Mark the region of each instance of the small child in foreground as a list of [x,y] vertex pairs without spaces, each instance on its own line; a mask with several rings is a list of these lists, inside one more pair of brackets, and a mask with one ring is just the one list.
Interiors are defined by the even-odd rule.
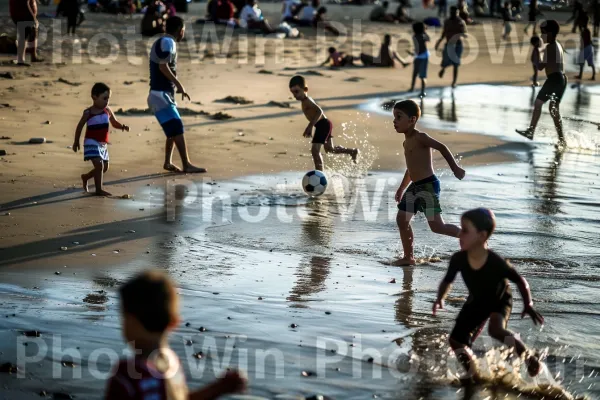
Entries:
[[168,347],[168,333],[179,325],[179,301],[174,284],[162,273],[155,271],[149,271],[140,274],[123,285],[119,290],[120,294],[124,337],[128,343],[134,346],[135,358],[123,360],[115,368],[113,375],[109,380],[105,396],[105,400],[139,400],[143,399],[164,400],[212,400],[224,395],[243,391],[246,385],[246,379],[236,371],[227,372],[223,377],[197,391],[189,392],[178,356]]
[[459,166],[447,146],[415,128],[415,126],[422,113],[417,103],[411,100],[405,100],[396,103],[393,110],[395,131],[405,135],[403,146],[407,169],[395,196],[398,206],[397,222],[405,256],[394,265],[402,266],[415,264],[413,243],[414,237],[410,223],[414,215],[418,212],[423,212],[427,218],[430,229],[435,233],[454,237],[458,237],[460,230],[458,226],[445,223],[441,215],[441,209],[439,198],[441,189],[439,180],[434,173],[432,159],[432,150],[435,149],[441,153],[458,179],[464,179],[465,171]]
[[[302,106],[302,110],[309,123],[304,131],[303,136],[307,138],[313,137],[312,144],[311,151],[313,158],[315,169],[320,171],[324,170],[323,159],[321,155],[321,147],[324,146],[327,153],[340,154],[347,154],[351,156],[353,160],[356,164],[359,153],[359,149],[352,149],[333,145],[332,134],[333,124],[326,117],[323,111],[312,98],[308,96],[308,89],[304,77],[298,75],[293,77],[290,81],[289,86],[291,92],[295,98],[301,102]],[[315,132],[313,136],[313,128],[315,128]]]
[[108,145],[110,127],[124,131],[129,131],[129,127],[119,122],[115,117],[112,111],[108,106],[111,94],[110,88],[103,83],[97,83],[92,87],[91,95],[93,102],[92,106],[84,110],[83,114],[77,126],[74,141],[72,148],[75,153],[80,149],[80,138],[83,128],[87,125],[84,143],[84,161],[92,161],[94,169],[87,173],[81,175],[84,192],[88,192],[88,181],[93,177],[95,185],[95,194],[99,196],[111,196],[111,194],[103,189],[103,175],[109,170],[109,157],[107,143]]
[[[530,353],[518,335],[508,330],[507,325],[512,309],[513,300],[509,281],[516,283],[523,299],[524,307],[521,318],[528,314],[535,324],[543,324],[544,318],[534,309],[528,282],[516,272],[509,263],[493,251],[489,250],[487,242],[496,227],[494,214],[489,209],[479,208],[464,213],[461,222],[462,227],[459,238],[461,251],[454,254],[451,258],[447,274],[439,286],[437,298],[433,306],[433,316],[439,309],[443,309],[444,300],[449,292],[456,275],[460,272],[470,294],[459,314],[449,339],[450,344],[460,362],[469,374],[474,371],[472,346],[489,318],[489,335],[513,348],[519,356],[525,355],[525,362],[530,376],[536,376],[540,371],[541,365],[537,357]],[[476,370],[473,375],[468,377],[476,382],[480,380]]]

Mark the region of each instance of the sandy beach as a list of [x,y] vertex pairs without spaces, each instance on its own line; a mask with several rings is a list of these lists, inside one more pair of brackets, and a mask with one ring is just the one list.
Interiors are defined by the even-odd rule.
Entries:
[[[197,336],[197,325],[209,325],[219,349],[230,348],[229,335],[247,335],[249,351],[275,346],[285,354],[287,380],[269,380],[272,365],[265,380],[257,378],[258,370],[250,367],[252,394],[272,399],[324,393],[333,398],[367,398],[379,393],[382,398],[459,398],[453,385],[433,384],[428,374],[419,375],[419,383],[398,384],[396,377],[386,375],[382,381],[359,380],[353,383],[351,375],[307,382],[299,371],[314,367],[311,350],[297,350],[299,336],[316,350],[315,337],[332,335],[341,326],[340,339],[351,340],[353,332],[364,332],[364,345],[380,349],[397,334],[410,336],[415,329],[420,332],[404,345],[413,349],[444,339],[439,326],[433,335],[419,329],[435,323],[429,314],[431,297],[456,244],[448,238],[439,240],[418,229],[425,238],[420,257],[426,260],[422,268],[402,272],[380,263],[400,255],[396,226],[386,218],[373,230],[339,222],[332,209],[339,199],[327,197],[320,206],[307,202],[296,181],[312,167],[309,143],[302,136],[306,121],[287,87],[291,75],[306,75],[310,93],[334,123],[334,143],[361,149],[359,165],[327,155],[324,162],[331,172],[351,179],[366,179],[369,194],[375,193],[373,179],[400,180],[404,170],[403,137],[394,132],[390,115],[367,108],[369,102],[407,97],[412,67],[391,69],[359,68],[333,69],[319,66],[331,45],[349,53],[375,52],[384,33],[392,33],[398,53],[410,62],[410,26],[365,22],[371,7],[327,5],[329,18],[354,29],[338,39],[303,28],[303,39],[281,39],[247,36],[193,22],[204,15],[205,3],[192,3],[187,20],[187,40],[180,45],[178,73],[193,101],[180,101],[191,160],[209,172],[202,175],[177,175],[163,171],[164,135],[153,116],[144,112],[148,90],[147,38],[132,34],[141,20],[90,13],[78,32],[78,43],[58,37],[54,19],[39,17],[49,33],[40,48],[47,61],[25,69],[9,65],[10,55],[1,55],[0,72],[11,76],[0,80],[0,149],[7,152],[0,159],[0,314],[7,314],[1,329],[0,363],[13,361],[20,332],[28,326],[59,337],[88,355],[97,345],[120,350],[125,347],[119,333],[118,284],[140,268],[165,268],[177,281],[184,299],[183,320],[192,324],[177,331],[174,349],[179,355],[188,353],[182,339]],[[423,129],[448,146],[474,180],[463,189],[457,187],[442,157],[436,153],[435,167],[448,191],[448,217],[456,221],[467,204],[503,207],[502,195],[510,192],[527,210],[529,189],[516,190],[532,182],[535,173],[518,173],[519,168],[552,168],[554,156],[548,146],[527,144],[513,131],[522,127],[478,113],[477,98],[504,96],[481,85],[472,93],[457,91],[461,122],[470,115],[482,126],[433,123],[425,110]],[[530,85],[529,39],[518,22],[511,43],[501,42],[501,20],[487,20],[471,28],[458,85],[485,84],[521,87]],[[109,148],[111,161],[104,183],[114,198],[97,198],[82,192],[80,176],[92,167],[71,150],[75,128],[83,110],[91,105],[90,88],[100,80],[112,88],[111,108],[131,132],[112,131]],[[48,372],[61,359],[49,356],[29,368],[26,380],[0,374],[0,398],[14,399],[37,398],[40,391],[72,393],[77,398],[100,398],[104,382],[84,370],[82,379],[51,379]],[[207,218],[197,203],[189,207],[190,191],[198,199],[224,192],[232,199],[233,209],[246,205],[237,196],[242,193],[259,202],[250,206],[306,208],[309,216],[286,227],[270,216],[262,224],[250,224],[234,217]],[[570,350],[565,334],[574,320],[563,322],[549,335],[530,330],[529,322],[515,321],[515,325],[539,340],[539,347],[551,346],[551,335],[559,336],[562,353],[552,346],[551,352],[556,359],[579,355],[590,360],[582,369],[588,377],[573,390],[598,399],[598,345]],[[576,217],[586,218],[585,234],[570,232],[578,243],[567,251],[582,266],[578,256],[598,256],[597,237],[597,172],[593,168],[580,176],[591,191],[572,195],[589,207]],[[437,75],[441,54],[433,51],[429,67],[427,108],[438,110],[451,79],[451,71],[441,80]],[[527,261],[531,251],[510,233],[510,240],[497,239],[499,246],[521,261],[518,266],[534,274],[541,264]],[[586,303],[590,319],[600,314],[594,302],[598,279],[597,260],[586,279],[586,295],[575,289],[564,296],[591,297]],[[592,136],[590,148],[562,163],[596,162],[597,136]],[[559,258],[561,267],[565,257],[551,245],[535,249],[535,260]],[[556,301],[548,294],[559,286],[544,283],[547,276],[535,278],[545,303]],[[579,338],[592,343],[600,338],[600,328],[585,320],[590,326]],[[280,4],[260,4],[270,21],[279,21]],[[1,32],[15,32],[5,7],[0,14]],[[393,313],[375,311],[392,296],[399,296]],[[261,195],[283,182],[294,188],[282,195]],[[575,49],[579,38],[569,32],[560,38],[567,49]],[[287,328],[295,317],[306,329],[298,336]],[[210,373],[189,379],[194,386],[206,381],[220,369],[215,367]],[[436,13],[415,6],[411,11],[416,19]],[[527,104],[509,97],[501,103],[523,109]],[[487,194],[473,199],[461,193],[469,188]],[[372,313],[363,316],[353,307],[362,302]],[[403,289],[389,290],[389,280],[396,276]],[[248,105],[222,101],[229,96],[240,96]],[[44,145],[27,144],[34,136],[47,138]],[[227,314],[233,318],[229,325],[213,322]],[[567,13],[545,13],[564,22]],[[522,216],[517,223],[531,226],[530,216]],[[583,124],[585,130],[597,135],[597,126]],[[324,310],[333,310],[334,318],[322,319]],[[545,108],[543,127],[552,126]],[[449,328],[453,316],[446,316],[442,328]],[[315,309],[307,298],[320,295]],[[330,283],[343,281],[335,295]],[[585,108],[594,118],[594,100]],[[366,249],[363,240],[372,240],[375,249]],[[101,301],[83,301],[96,292]],[[218,43],[205,42],[216,31]],[[495,103],[483,110],[495,115]],[[40,13],[50,13],[53,8],[41,6]],[[437,39],[440,32],[430,29],[430,37]],[[111,364],[103,360],[101,369],[108,371]],[[555,311],[565,318],[571,310]],[[342,250],[339,259],[328,255]],[[512,222],[508,205],[505,219]],[[427,246],[436,248],[431,258]],[[564,113],[577,117],[577,110]]]

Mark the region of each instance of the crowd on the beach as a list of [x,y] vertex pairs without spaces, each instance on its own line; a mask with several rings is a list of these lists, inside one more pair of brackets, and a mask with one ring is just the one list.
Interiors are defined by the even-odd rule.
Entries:
[[[441,283],[432,310],[435,315],[442,307],[457,273],[461,274],[470,293],[450,334],[449,343],[472,380],[478,379],[470,348],[489,319],[489,335],[503,342],[509,342],[532,376],[538,374],[541,367],[537,356],[527,348],[518,335],[506,329],[513,303],[509,280],[518,286],[524,303],[523,316],[528,315],[537,325],[545,321],[534,308],[528,283],[499,255],[488,249],[487,243],[495,228],[496,222],[493,212],[483,207],[463,213],[460,226],[444,222],[440,200],[441,186],[432,165],[432,151],[437,151],[443,156],[456,178],[463,179],[466,173],[459,165],[447,146],[416,128],[422,110],[413,100],[403,100],[393,106],[393,129],[404,136],[403,147],[407,168],[395,197],[398,204],[397,223],[404,254],[397,264],[402,266],[415,265],[414,238],[411,222],[416,213],[424,213],[431,231],[438,234],[458,238],[461,250],[451,257],[447,274]],[[140,351],[130,360],[125,360],[116,367],[107,387],[106,399],[169,398],[210,399],[245,389],[246,380],[241,373],[231,371],[214,383],[196,392],[188,393],[179,361],[168,347],[167,334],[178,326],[178,297],[171,281],[160,273],[148,272],[135,277],[120,289],[124,337]],[[177,45],[185,36],[185,22],[159,0],[150,0],[146,5],[147,29],[160,36],[153,44],[149,58],[150,86],[147,103],[165,134],[165,156],[163,168],[171,172],[202,173],[207,170],[193,164],[190,159],[184,134],[185,128],[177,107],[176,94],[184,100],[191,100],[177,72]],[[536,0],[531,1],[526,31],[533,25],[531,64],[534,70],[533,85],[537,85],[537,71],[545,70],[547,78],[536,99],[530,127],[518,133],[529,139],[533,138],[543,105],[548,102],[559,140],[556,148],[563,149],[566,145],[559,108],[567,83],[564,67],[564,51],[558,40],[560,25],[556,20],[545,20],[540,25],[541,36],[537,36],[537,19],[540,15]],[[109,105],[112,91],[105,83],[96,83],[91,90],[92,105],[83,111],[75,132],[73,152],[83,151],[83,159],[92,163],[92,169],[81,176],[83,188],[88,193],[88,180],[94,180],[94,194],[101,196],[111,196],[103,187],[103,178],[109,168],[108,144],[110,127],[127,131],[130,127],[118,120]],[[323,171],[325,167],[321,152],[343,155],[358,163],[359,149],[334,145],[333,125],[323,110],[308,93],[308,85],[304,76],[294,76],[289,83],[289,91],[299,103],[308,123],[301,134],[310,140],[314,169]],[[443,77],[447,68],[453,67],[452,88],[456,85],[467,26],[477,23],[470,16],[465,2],[460,0],[457,6],[451,7],[435,46],[436,51],[443,44],[443,58],[438,76]],[[421,81],[421,96],[425,96],[430,37],[427,32],[428,21],[412,21],[407,10],[409,3],[401,3],[396,14],[387,14],[388,2],[374,6],[369,19],[379,22],[411,22],[413,32],[413,71],[410,90],[414,90],[417,78]],[[239,26],[269,34],[277,31],[262,15],[255,0],[211,0],[208,5],[209,19],[214,22]],[[30,51],[32,62],[42,61],[36,50],[36,0],[10,0],[11,16],[19,28],[19,39],[17,65],[25,66],[25,51]],[[398,63],[405,67],[409,64],[392,48],[391,35],[386,35],[377,55],[362,54],[357,58],[331,47],[326,63],[338,67],[353,66],[356,60],[369,67],[394,67]],[[297,0],[283,0],[282,22],[302,26],[324,26],[326,11],[317,0],[304,3]],[[588,10],[576,0],[573,15],[573,31],[580,30],[582,43],[580,64],[587,63],[595,69]],[[505,2],[502,10],[498,0],[490,5],[490,14],[501,13],[504,23],[503,37],[507,40],[520,10],[511,2]],[[70,33],[82,21],[78,2],[62,0],[57,11],[68,18]],[[598,3],[593,2],[594,35],[598,34]],[[182,161],[181,168],[173,163],[172,154],[176,147]],[[439,14],[446,16],[446,0],[438,0]],[[129,14],[136,6],[132,1],[120,2]],[[476,15],[481,15],[484,3],[476,2]],[[137,375],[130,374],[132,363]],[[178,371],[167,377],[165,371]]]

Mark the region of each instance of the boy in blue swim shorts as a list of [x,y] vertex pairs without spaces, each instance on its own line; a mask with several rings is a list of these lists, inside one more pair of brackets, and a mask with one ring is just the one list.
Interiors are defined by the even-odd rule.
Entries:
[[[192,165],[189,159],[184,136],[184,127],[174,98],[175,90],[182,95],[182,100],[191,99],[177,77],[177,43],[183,39],[185,32],[185,26],[183,20],[179,17],[170,17],[166,23],[166,34],[155,41],[152,47],[150,55],[150,92],[148,98],[148,105],[158,120],[166,136],[165,160],[164,169],[173,172],[200,173],[207,170]],[[172,163],[172,154],[174,145],[178,149],[182,162],[182,169]]]
[[439,203],[440,189],[440,182],[434,174],[432,160],[432,149],[439,151],[447,161],[455,176],[459,179],[464,179],[465,171],[459,167],[447,146],[426,134],[414,128],[421,114],[419,106],[413,100],[405,100],[396,103],[393,110],[395,131],[405,135],[405,140],[403,144],[407,169],[395,196],[398,206],[397,222],[404,252],[403,258],[394,265],[415,265],[413,245],[413,233],[410,223],[414,215],[418,212],[423,212],[427,218],[430,229],[435,233],[458,238],[460,227],[445,223],[441,215],[442,210]]

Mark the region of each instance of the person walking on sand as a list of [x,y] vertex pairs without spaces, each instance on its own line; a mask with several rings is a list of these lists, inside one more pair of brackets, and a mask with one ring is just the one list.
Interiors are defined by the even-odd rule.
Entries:
[[108,146],[110,126],[123,131],[129,131],[129,127],[119,122],[114,115],[112,111],[108,106],[111,94],[111,90],[105,83],[97,83],[92,87],[91,94],[93,102],[92,106],[84,110],[83,114],[77,126],[74,142],[72,148],[75,153],[80,149],[80,139],[83,128],[87,126],[83,145],[84,153],[84,161],[91,161],[94,167],[90,172],[81,175],[84,192],[88,192],[88,181],[93,178],[95,185],[95,194],[98,196],[111,196],[111,194],[103,189],[103,177],[109,168],[109,161]]
[[31,62],[41,62],[45,60],[37,54],[37,48],[38,25],[37,14],[37,0],[9,0],[9,12],[12,20],[17,27],[17,57],[16,64],[20,66],[30,66],[25,59],[26,53],[31,53]]
[[444,23],[442,33],[439,40],[436,42],[435,49],[438,50],[439,46],[444,39],[446,40],[443,50],[441,69],[438,74],[440,78],[443,78],[446,68],[452,65],[453,67],[453,75],[452,88],[455,88],[458,76],[458,70],[461,63],[463,48],[462,38],[467,36],[467,30],[466,23],[459,16],[459,12],[457,7],[454,6],[450,8],[450,16]]
[[415,265],[413,241],[414,240],[413,231],[410,224],[413,217],[417,212],[423,212],[427,218],[430,229],[435,233],[458,238],[460,227],[445,223],[441,215],[442,211],[439,200],[441,191],[440,182],[434,173],[432,158],[432,151],[437,150],[442,154],[456,177],[461,180],[465,177],[465,172],[457,163],[447,146],[415,128],[417,122],[421,115],[421,111],[417,103],[411,100],[404,100],[395,104],[393,111],[394,119],[393,123],[396,131],[405,135],[405,140],[403,144],[407,168],[402,181],[395,195],[395,199],[398,204],[397,222],[404,252],[403,258],[394,264],[400,266]]
[[[177,77],[177,43],[183,39],[185,32],[184,21],[179,17],[175,16],[167,19],[166,24],[166,34],[155,41],[152,47],[149,61],[150,65],[150,91],[147,102],[149,107],[154,113],[164,132],[166,139],[164,169],[171,172],[202,173],[207,171],[203,168],[194,166],[189,159],[184,133],[184,127],[175,100],[175,88],[181,95],[183,100],[191,98]],[[172,156],[174,145],[178,149],[182,162],[182,169],[172,163]]]
[[469,293],[468,297],[459,314],[449,338],[449,342],[459,361],[469,375],[468,380],[476,383],[482,380],[473,361],[472,346],[489,318],[489,332],[490,336],[513,348],[519,357],[523,357],[530,376],[538,375],[542,367],[537,357],[529,351],[519,336],[506,328],[511,313],[513,302],[509,281],[517,284],[524,304],[521,318],[529,315],[535,325],[543,325],[544,319],[533,307],[533,302],[528,283],[506,260],[488,248],[487,243],[496,226],[495,218],[491,210],[479,208],[464,213],[461,220],[462,228],[459,235],[461,251],[452,255],[446,275],[440,284],[437,297],[432,310],[434,317],[439,309],[443,309],[444,301],[457,274],[461,274]]
[[546,20],[541,25],[542,39],[547,44],[543,52],[542,60],[538,65],[538,70],[545,70],[547,78],[544,84],[538,94],[536,99],[530,125],[526,130],[516,130],[517,133],[532,141],[541,115],[541,109],[544,104],[549,101],[549,110],[555,125],[559,140],[557,147],[564,147],[566,143],[563,132],[562,121],[559,106],[568,83],[567,78],[564,72],[564,52],[562,46],[558,43],[556,39],[560,29],[558,22],[554,20]]

